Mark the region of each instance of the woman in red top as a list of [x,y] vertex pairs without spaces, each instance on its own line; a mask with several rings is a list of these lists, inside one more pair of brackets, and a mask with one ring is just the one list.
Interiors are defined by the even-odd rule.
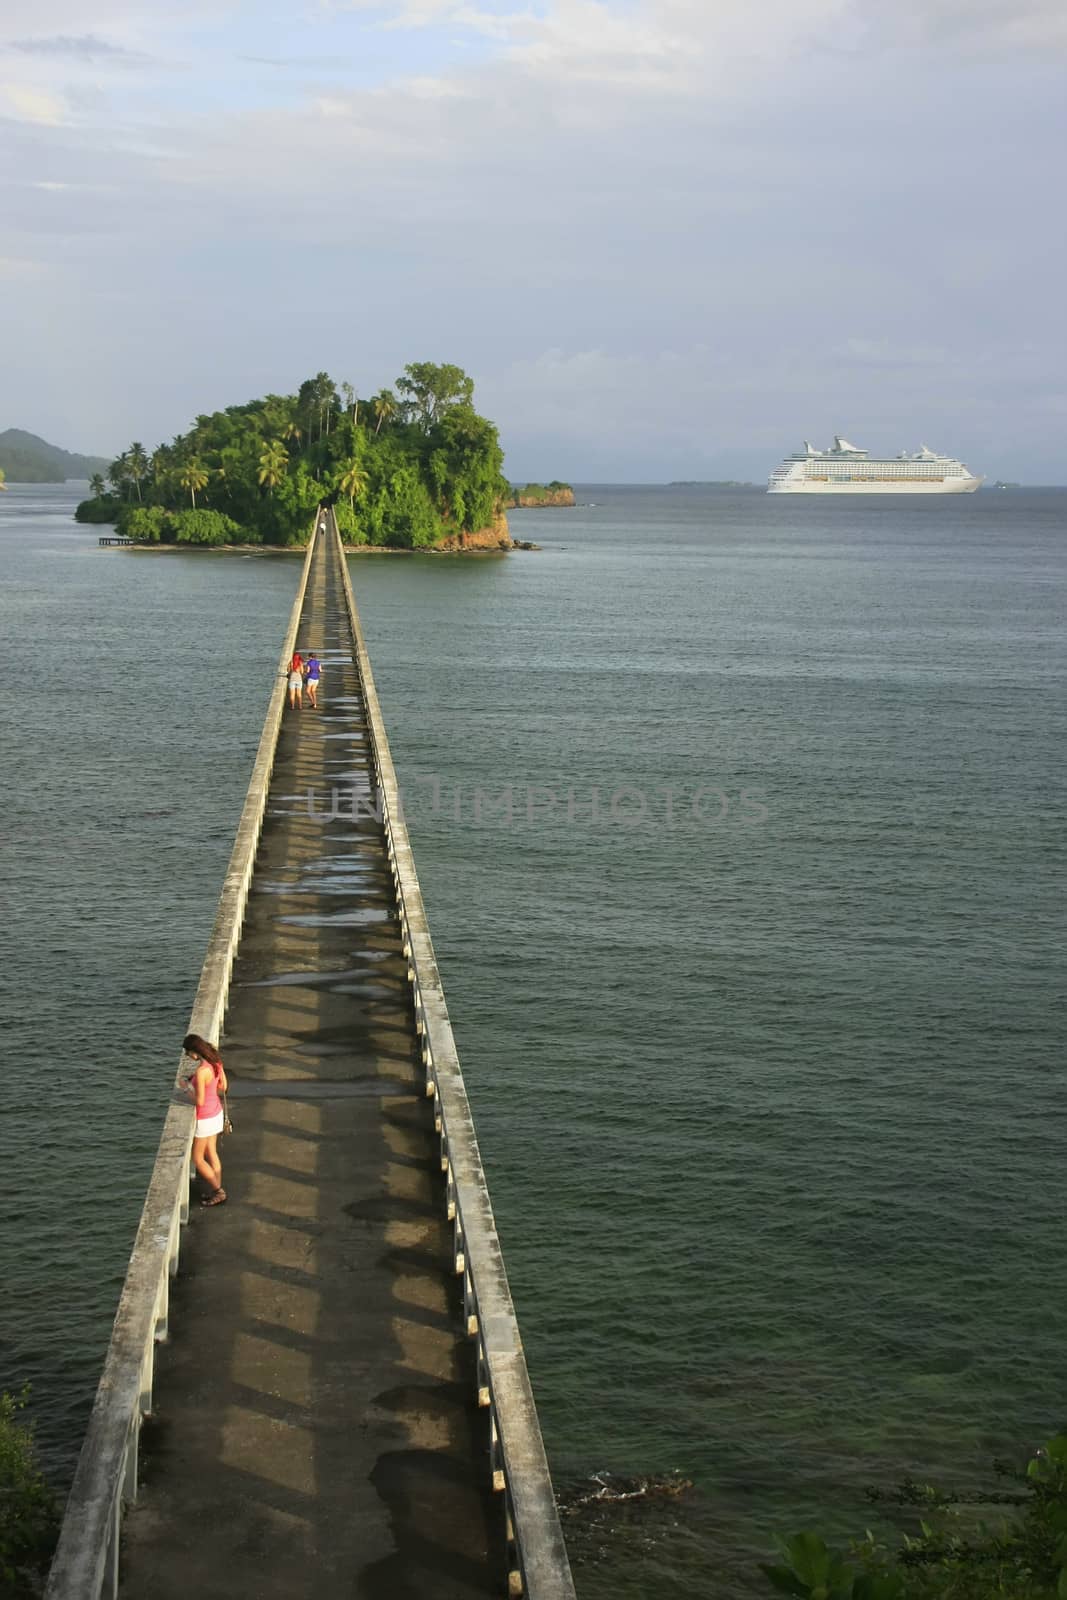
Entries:
[[227,1092],[228,1084],[221,1057],[217,1049],[198,1035],[188,1034],[183,1041],[183,1050],[191,1056],[195,1064],[194,1071],[186,1086],[196,1105],[196,1122],[193,1145],[193,1159],[196,1170],[207,1186],[207,1192],[201,1199],[201,1205],[212,1206],[225,1203],[227,1197],[222,1185],[222,1167],[217,1151],[217,1139],[223,1128],[225,1117],[219,1095]]
[[303,660],[299,651],[294,651],[290,664],[288,679],[289,703],[291,709],[302,708],[303,670]]

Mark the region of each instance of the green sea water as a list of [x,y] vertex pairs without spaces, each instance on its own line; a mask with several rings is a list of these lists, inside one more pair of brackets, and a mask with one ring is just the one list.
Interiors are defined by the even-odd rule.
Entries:
[[[544,547],[504,558],[354,558],[352,567],[556,1479],[680,1471],[694,1489],[645,1515],[570,1528],[581,1598],[759,1594],[754,1564],[783,1529],[861,1530],[870,1519],[862,1488],[910,1473],[973,1477],[995,1454],[1020,1454],[1064,1422],[1067,1335],[1060,1191],[1067,697],[1067,493],[1018,491],[923,502],[793,502],[740,491],[583,487],[576,509],[512,513],[513,532]],[[41,1438],[56,1473],[69,1473],[94,1387],[297,576],[290,559],[107,552],[67,520],[75,491],[14,488],[0,503],[0,642],[23,682],[0,703],[5,769],[5,974],[21,1088],[7,1100],[1,1236],[0,1383],[31,1379]]]

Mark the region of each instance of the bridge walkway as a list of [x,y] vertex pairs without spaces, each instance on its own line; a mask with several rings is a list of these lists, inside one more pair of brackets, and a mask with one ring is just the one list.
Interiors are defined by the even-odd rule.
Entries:
[[330,791],[373,784],[368,724],[343,591],[339,548],[332,532],[313,552],[297,647],[318,649],[325,664],[319,710],[285,711],[220,1047],[232,1082],[233,1134],[220,1142],[228,1204],[193,1212],[171,1293],[168,1340],[157,1359],[152,1412],[141,1434],[141,1490],[123,1525],[119,1593],[130,1600],[266,1600],[275,1596],[362,1600],[460,1600],[507,1591],[506,1556],[499,1506],[491,1491],[485,1411],[478,1412],[473,1349],[465,1332],[430,1102],[425,1097],[410,991],[382,827],[372,816],[328,815]]

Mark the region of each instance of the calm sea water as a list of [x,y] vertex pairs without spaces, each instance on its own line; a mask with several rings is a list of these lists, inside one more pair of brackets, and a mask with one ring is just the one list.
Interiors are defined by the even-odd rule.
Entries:
[[[693,1492],[611,1531],[574,1527],[582,1598],[756,1594],[754,1564],[779,1530],[860,1531],[870,1519],[862,1488],[910,1473],[970,1478],[995,1454],[1022,1453],[1067,1419],[1067,1239],[1060,1196],[1067,700],[1067,493],[1012,491],[929,503],[798,502],[724,490],[588,488],[576,510],[513,513],[513,530],[544,548],[503,558],[358,558],[353,569],[556,1479],[682,1471]],[[289,559],[108,552],[70,522],[73,488],[12,490],[0,500],[0,644],[22,684],[0,702],[5,768],[6,1010],[14,1017],[1,1200],[0,1383],[32,1382],[41,1441],[57,1475],[70,1472],[102,1356],[297,576]]]

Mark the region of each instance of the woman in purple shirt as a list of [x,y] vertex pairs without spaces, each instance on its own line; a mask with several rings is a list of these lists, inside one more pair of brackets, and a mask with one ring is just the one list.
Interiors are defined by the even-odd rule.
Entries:
[[316,654],[312,652],[307,659],[305,671],[306,675],[305,681],[309,700],[309,704],[312,709],[317,709],[317,694],[321,672],[321,665]]

